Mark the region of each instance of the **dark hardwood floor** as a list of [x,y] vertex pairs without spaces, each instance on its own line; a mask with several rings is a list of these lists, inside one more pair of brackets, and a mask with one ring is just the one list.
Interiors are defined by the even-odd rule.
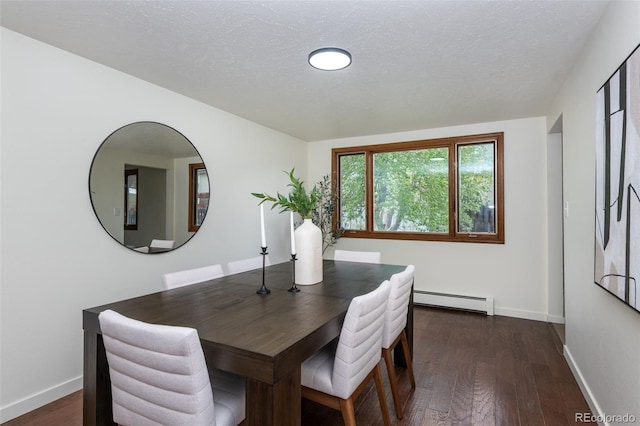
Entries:
[[[412,392],[404,369],[398,369],[401,396],[405,402],[403,421],[396,420],[384,365],[382,366],[387,392],[387,402],[394,425],[542,425],[557,426],[577,424],[575,414],[590,411],[562,354],[562,344],[552,325],[541,322],[423,307],[415,307],[414,368],[417,388]],[[80,391],[2,425],[8,426],[27,425],[58,425],[73,426],[82,424],[82,396]],[[383,425],[375,389],[372,384],[356,401],[356,418],[359,425]],[[343,425],[340,413],[305,400],[302,407],[302,425]]]

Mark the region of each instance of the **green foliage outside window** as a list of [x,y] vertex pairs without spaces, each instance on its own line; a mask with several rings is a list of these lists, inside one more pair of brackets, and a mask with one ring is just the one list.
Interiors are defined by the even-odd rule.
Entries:
[[448,182],[448,151],[446,147],[420,150],[380,153],[374,155],[374,231],[448,232],[449,187]]
[[341,184],[340,191],[340,212],[341,224],[344,229],[359,230],[365,229],[366,224],[365,217],[366,212],[365,207],[365,158],[364,154],[354,154],[340,157],[340,180]]
[[493,232],[493,219],[489,220],[488,216],[494,217],[492,211],[495,205],[494,196],[494,144],[472,144],[458,146],[459,180],[459,214],[458,229],[462,232]]

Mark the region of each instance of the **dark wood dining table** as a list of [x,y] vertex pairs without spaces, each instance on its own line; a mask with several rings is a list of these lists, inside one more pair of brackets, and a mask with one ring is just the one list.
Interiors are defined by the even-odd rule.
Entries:
[[[256,293],[263,283],[263,268],[217,279],[83,310],[84,348],[83,425],[112,425],[111,392],[108,367],[97,314],[109,308],[126,316],[147,322],[197,328],[208,365],[246,377],[246,424],[265,426],[301,425],[301,365],[304,360],[338,336],[351,299],[374,289],[393,274],[404,270],[405,266],[361,263],[325,260],[323,266],[323,282],[309,286],[298,286],[300,292],[288,292],[292,285],[292,272],[291,261],[270,266],[264,269],[264,283],[271,293],[262,295]],[[412,348],[413,309],[409,309],[407,333]],[[402,364],[403,358],[397,352],[396,362]]]

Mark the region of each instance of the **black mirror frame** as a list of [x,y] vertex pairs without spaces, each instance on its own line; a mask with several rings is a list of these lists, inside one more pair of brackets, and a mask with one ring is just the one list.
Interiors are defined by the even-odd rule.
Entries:
[[[152,249],[150,246],[148,251],[140,251],[133,247],[130,247],[121,242],[113,235],[108,230],[103,223],[96,209],[94,199],[94,193],[91,188],[91,181],[93,168],[100,151],[114,134],[128,127],[139,124],[152,124],[162,126],[175,132],[191,145],[196,154],[200,159],[206,171],[206,165],[202,156],[195,146],[184,134],[172,127],[163,123],[152,121],[144,120],[123,125],[112,132],[104,139],[98,147],[92,159],[89,170],[88,177],[88,189],[92,208],[97,219],[104,231],[119,245],[131,251],[143,254],[154,254],[170,252],[175,250],[187,244],[199,230],[193,231],[189,238],[181,244],[170,249]],[[208,208],[201,222],[204,224],[208,212]],[[207,179],[209,182],[209,187],[211,187],[209,173],[207,173]]]

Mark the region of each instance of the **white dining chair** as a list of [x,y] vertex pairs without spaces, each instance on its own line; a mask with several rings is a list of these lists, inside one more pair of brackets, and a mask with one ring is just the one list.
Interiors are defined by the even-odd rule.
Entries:
[[223,277],[224,273],[221,264],[216,264],[214,265],[169,273],[166,273],[162,275],[163,288],[166,290],[193,284],[218,278]]
[[412,389],[416,387],[410,351],[405,331],[410,297],[413,285],[415,268],[415,265],[408,265],[405,270],[399,273],[392,275],[390,279],[391,289],[387,306],[384,317],[384,328],[382,340],[382,356],[385,362],[388,373],[397,418],[402,420],[403,416],[402,406],[399,396],[397,378],[395,371],[393,359],[393,351],[398,344],[401,344]]
[[142,247],[137,247],[133,248],[133,250],[138,252],[145,253],[149,253],[149,247],[147,246],[140,246]]
[[[227,269],[229,274],[234,274],[260,268],[263,266],[263,256],[261,255],[255,257],[244,259],[228,262]],[[266,266],[270,266],[271,264],[270,260],[268,255],[264,255],[266,256],[264,260]]]
[[197,330],[186,327],[152,324],[129,318],[111,310],[99,313],[99,321],[104,343],[111,382],[113,422],[122,425],[237,425],[245,419],[245,378],[207,368]]
[[149,247],[154,248],[160,248],[169,249],[173,248],[175,244],[175,240],[167,240],[153,239],[150,244]]
[[334,260],[341,261],[347,261],[367,263],[381,263],[381,252],[362,251],[340,250],[334,250]]
[[354,401],[373,377],[375,383],[385,426],[390,424],[389,414],[382,382],[380,366],[380,354],[385,311],[390,292],[390,281],[385,281],[370,293],[353,298],[346,314],[338,341],[326,346],[304,362],[301,369],[302,397],[341,411],[345,425],[352,426],[356,424],[354,406]]

